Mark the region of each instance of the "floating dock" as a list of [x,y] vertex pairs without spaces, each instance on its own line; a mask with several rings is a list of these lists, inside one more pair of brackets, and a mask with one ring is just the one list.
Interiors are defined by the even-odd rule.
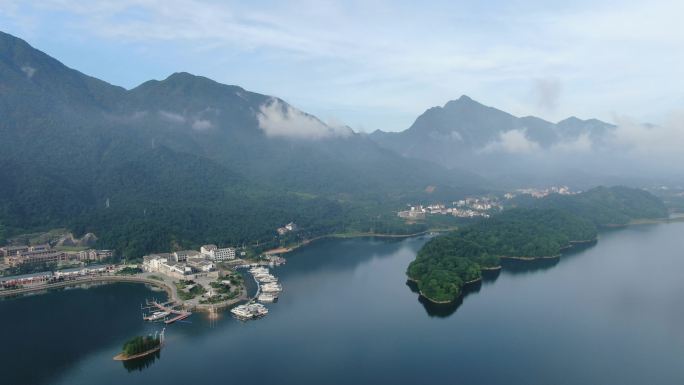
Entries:
[[156,301],[147,301],[147,305],[151,308],[155,308],[173,315],[173,317],[169,319],[165,318],[164,323],[168,325],[178,321],[183,320],[189,317],[192,313],[188,311],[182,310],[176,310],[174,304],[173,306],[173,301],[163,302],[165,303],[160,303]]

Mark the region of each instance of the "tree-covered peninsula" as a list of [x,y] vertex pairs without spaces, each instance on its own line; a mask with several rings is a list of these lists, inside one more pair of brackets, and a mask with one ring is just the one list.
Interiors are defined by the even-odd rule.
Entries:
[[407,276],[418,285],[421,295],[434,302],[451,302],[460,297],[463,285],[480,279],[483,270],[500,267],[500,258],[511,258],[528,259],[558,257],[563,249],[570,247],[575,243],[595,241],[599,226],[628,223],[632,219],[665,217],[668,213],[661,201],[644,191],[622,187],[600,187],[577,195],[560,197],[555,195],[534,201],[518,201],[520,207],[507,209],[498,215],[431,240],[425,244],[408,268]]

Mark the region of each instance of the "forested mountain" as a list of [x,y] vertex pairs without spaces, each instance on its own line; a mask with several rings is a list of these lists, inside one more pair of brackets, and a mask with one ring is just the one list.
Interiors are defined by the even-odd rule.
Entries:
[[402,199],[426,196],[426,186],[433,196],[455,196],[476,190],[483,180],[473,174],[444,168],[426,161],[409,160],[380,147],[366,136],[357,134],[347,127],[332,127],[276,98],[186,73],[176,73],[161,81],[151,80],[129,91],[75,71],[12,35],[0,33],[0,138],[0,224],[8,234],[54,227],[69,227],[78,232],[95,231],[103,247],[111,247],[132,256],[208,242],[231,244],[273,240],[274,228],[295,220],[305,230],[316,234],[357,226],[361,230],[391,225],[382,222],[385,205],[394,205]]
[[425,244],[407,270],[408,277],[417,283],[422,295],[435,302],[449,302],[458,298],[465,283],[480,279],[483,270],[499,266],[500,258],[522,258],[529,259],[559,256],[562,250],[578,242],[593,241],[596,237],[599,226],[624,224],[634,219],[667,217],[667,211],[661,200],[645,191],[623,187],[599,187],[577,195],[553,195],[543,198],[518,201],[519,208],[510,208],[493,217],[433,239]]
[[668,211],[662,200],[645,190],[630,188],[622,186],[614,186],[610,187],[600,186],[576,195],[568,195],[552,194],[542,199],[535,199],[528,195],[521,195],[514,198],[510,204],[519,207],[563,210],[591,221],[598,226],[624,225],[634,219],[643,218],[664,218],[668,216]]

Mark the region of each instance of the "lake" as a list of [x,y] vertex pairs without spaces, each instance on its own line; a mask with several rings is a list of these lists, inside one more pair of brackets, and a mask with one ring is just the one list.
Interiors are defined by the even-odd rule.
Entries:
[[147,298],[164,295],[139,284],[108,284],[85,289],[76,288],[0,301],[0,359],[3,384],[222,384],[226,383],[329,384],[417,384],[674,384],[684,382],[684,223],[634,226],[602,233],[596,245],[572,252],[555,261],[507,263],[503,271],[471,289],[458,306],[425,306],[406,284],[405,269],[427,237],[398,240],[360,239],[325,239],[286,255],[289,263],[273,270],[285,288],[278,303],[269,305],[270,314],[261,320],[243,323],[222,312],[216,320],[197,312],[186,322],[171,325],[166,329],[167,344],[158,356],[129,366],[112,360],[128,337],[161,329],[159,325],[142,322],[139,305]]

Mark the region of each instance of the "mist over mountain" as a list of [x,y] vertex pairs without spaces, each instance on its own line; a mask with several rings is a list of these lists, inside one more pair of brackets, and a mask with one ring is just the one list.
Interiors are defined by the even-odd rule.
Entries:
[[473,173],[444,168],[428,161],[405,158],[346,127],[331,126],[277,98],[247,91],[241,87],[221,84],[207,78],[181,72],[160,81],[150,80],[128,91],[69,68],[20,39],[0,33],[0,141],[5,147],[0,153],[0,223],[15,231],[63,226],[104,235],[99,239],[110,246],[136,254],[152,250],[167,250],[171,244],[197,244],[206,241],[232,243],[271,238],[276,227],[293,220],[312,232],[358,224],[375,215],[374,207],[397,204],[416,197],[458,196],[477,190],[486,182]]
[[[376,131],[369,135],[377,143],[406,157],[429,160],[447,167],[463,168],[500,181],[506,186],[531,184],[562,183],[586,186],[621,183],[636,184],[680,178],[682,174],[678,168],[663,165],[660,156],[651,157],[646,154],[669,148],[666,141],[682,142],[684,134],[676,128],[681,122],[672,122],[673,127],[661,127],[621,121],[618,125],[594,119],[583,120],[576,117],[571,117],[555,123],[532,116],[518,117],[492,107],[486,106],[464,95],[439,107],[430,108],[416,119],[412,126],[401,132]],[[666,156],[676,155],[678,151],[672,150]]]

